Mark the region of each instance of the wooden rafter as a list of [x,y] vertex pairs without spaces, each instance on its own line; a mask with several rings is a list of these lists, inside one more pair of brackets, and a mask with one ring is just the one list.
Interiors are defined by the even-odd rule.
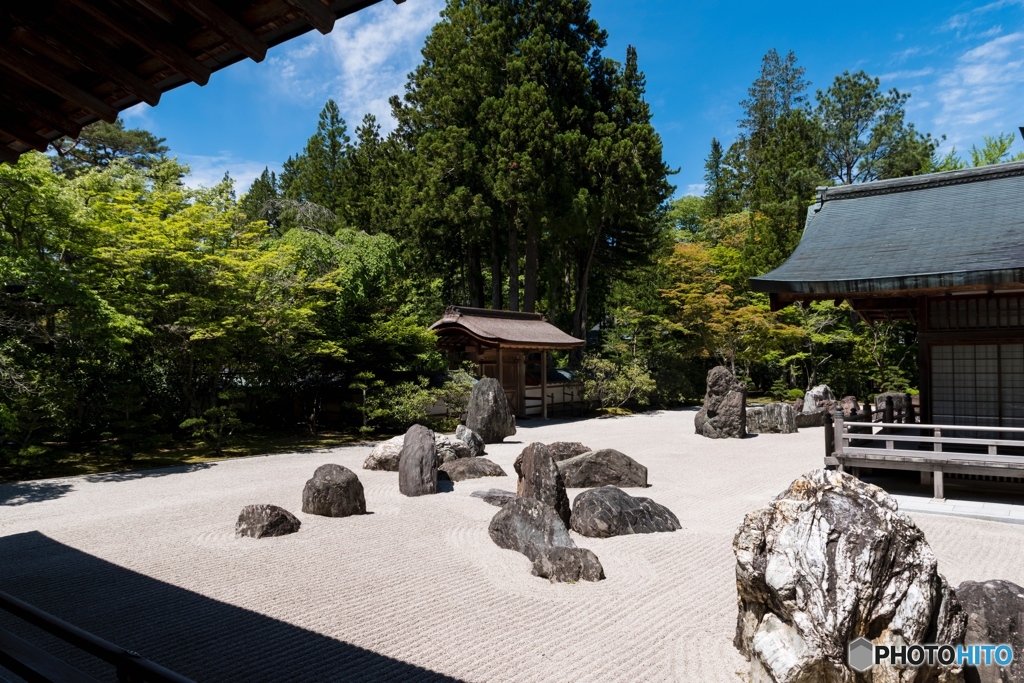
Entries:
[[103,119],[109,122],[116,120],[117,112],[114,108],[95,95],[71,83],[38,60],[18,49],[0,46],[0,67],[14,75],[23,77]]
[[256,62],[261,62],[266,56],[267,46],[259,37],[240,22],[209,0],[172,0],[173,3],[213,29],[243,53]]
[[315,28],[323,34],[332,32],[336,17],[318,0],[286,0],[286,2],[294,8]]

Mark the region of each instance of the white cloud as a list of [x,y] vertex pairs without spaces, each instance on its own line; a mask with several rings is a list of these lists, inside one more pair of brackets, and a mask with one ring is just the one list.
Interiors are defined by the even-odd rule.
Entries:
[[179,161],[189,166],[191,173],[185,180],[186,185],[193,188],[213,186],[220,182],[227,172],[235,182],[235,191],[240,196],[246,192],[253,181],[267,168],[280,175],[280,164],[271,162],[241,159],[228,152],[223,151],[218,154],[210,155],[197,155],[191,154],[176,155]]
[[286,97],[320,103],[331,97],[336,100],[352,130],[366,113],[374,113],[385,132],[394,126],[387,99],[403,92],[406,76],[420,62],[420,51],[425,37],[437,20],[443,0],[411,0],[401,4],[381,3],[339,20],[332,33],[325,36],[311,34],[297,41],[283,52],[268,59],[270,68],[267,72],[272,84]]
[[951,69],[940,76],[936,83],[938,90],[935,97],[942,107],[934,120],[940,130],[945,131],[951,142],[958,143],[1014,129],[1021,124],[1020,113],[1024,108],[1024,32],[1018,32],[990,40],[963,53],[956,61]]
[[693,183],[687,185],[684,196],[694,196],[703,197],[706,190],[706,183]]
[[882,82],[893,80],[903,80],[921,78],[930,75],[934,73],[934,69],[930,67],[917,70],[909,70],[897,71],[880,75],[879,78]]

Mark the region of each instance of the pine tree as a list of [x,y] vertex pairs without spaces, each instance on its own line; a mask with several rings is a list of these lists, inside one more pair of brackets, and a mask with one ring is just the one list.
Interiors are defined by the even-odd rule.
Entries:
[[348,207],[351,200],[348,169],[351,153],[350,139],[347,134],[347,127],[334,100],[328,100],[320,114],[316,133],[309,139],[303,153],[295,157],[291,157],[285,162],[280,180],[280,188],[283,195],[290,199],[313,202],[331,210],[337,214],[343,213]]

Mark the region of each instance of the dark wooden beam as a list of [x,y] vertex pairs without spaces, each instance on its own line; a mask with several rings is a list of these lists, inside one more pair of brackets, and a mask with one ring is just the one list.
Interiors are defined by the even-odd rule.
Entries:
[[31,20],[19,20],[23,26],[22,30],[15,32],[14,36],[37,51],[47,50],[112,81],[151,106],[158,104],[161,94],[157,88],[144,79],[99,51],[62,26],[58,26],[58,20],[52,20],[45,24]]
[[331,11],[318,0],[284,0],[290,5],[297,10],[300,15],[322,34],[329,34],[333,29],[335,21],[335,17]]
[[183,49],[158,33],[115,8],[90,0],[67,0],[72,4],[109,28],[134,43],[147,52],[199,85],[205,85],[209,81],[211,70],[197,61]]
[[25,90],[14,83],[13,79],[0,74],[0,103],[11,110],[19,112],[27,118],[33,118],[61,133],[74,137],[79,135],[82,125],[59,113],[59,109],[46,107],[37,102],[36,98]]
[[45,152],[49,144],[48,140],[27,126],[6,116],[0,117],[0,132],[5,134],[41,152]]
[[0,145],[0,162],[13,164],[17,162],[20,156],[20,153],[12,149],[6,145]]
[[71,83],[48,67],[42,64],[41,60],[33,59],[21,50],[0,46],[0,67],[16,76],[34,83],[111,123],[117,119],[117,110],[94,95]]
[[228,42],[256,62],[261,62],[266,56],[267,46],[254,32],[209,0],[172,0],[173,3],[201,22],[208,28],[222,36]]

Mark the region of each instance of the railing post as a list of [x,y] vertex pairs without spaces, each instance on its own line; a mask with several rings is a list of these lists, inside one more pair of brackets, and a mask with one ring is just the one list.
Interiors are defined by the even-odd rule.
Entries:
[[835,435],[832,415],[826,412],[824,416],[824,423],[823,421],[825,440],[825,457],[827,459],[833,456],[835,449]]
[[892,424],[894,421],[894,404],[891,396],[885,396],[884,403],[883,422]]
[[834,436],[835,452],[837,457],[842,457],[845,445],[844,436],[844,416],[842,407],[837,404],[834,415]]
[[[933,450],[936,452],[942,452],[942,443],[937,441],[933,443]],[[934,436],[937,438],[941,438],[942,434],[940,428],[936,427],[934,430]]]

